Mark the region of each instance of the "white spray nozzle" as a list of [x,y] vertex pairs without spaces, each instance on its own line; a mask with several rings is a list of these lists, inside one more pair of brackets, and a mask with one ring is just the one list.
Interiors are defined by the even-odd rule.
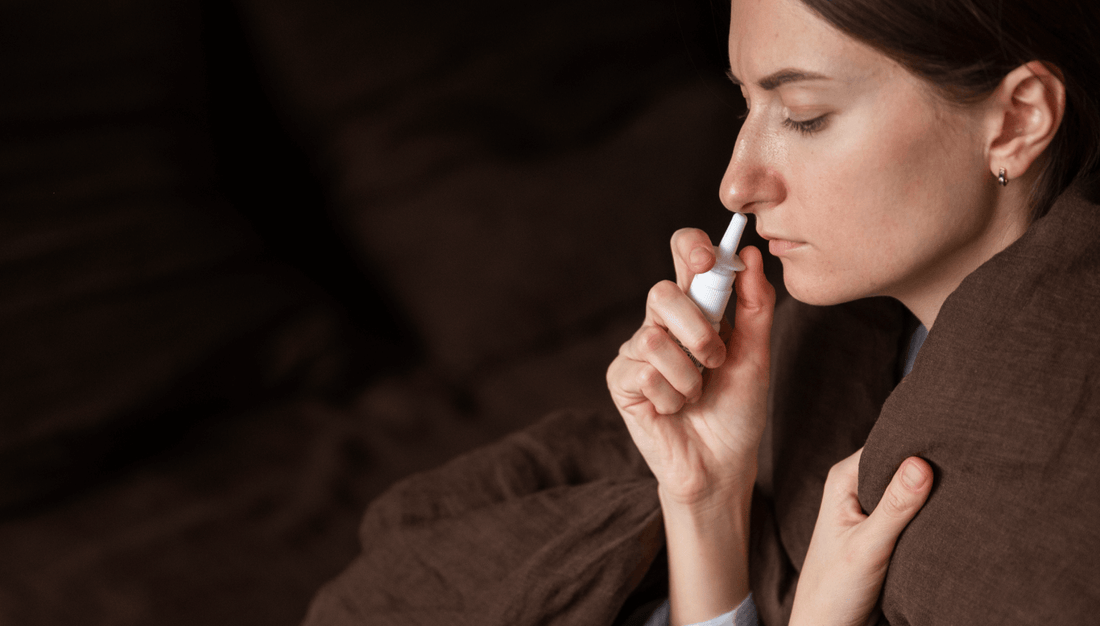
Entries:
[[747,222],[746,215],[735,213],[716,250],[716,261],[714,267],[709,271],[694,277],[690,286],[688,294],[715,328],[719,326],[732,291],[735,273],[745,269],[745,265],[735,253]]

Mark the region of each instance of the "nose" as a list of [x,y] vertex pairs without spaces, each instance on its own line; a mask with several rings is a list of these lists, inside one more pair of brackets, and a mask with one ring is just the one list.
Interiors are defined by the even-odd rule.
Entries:
[[769,146],[768,138],[761,129],[752,124],[751,114],[741,128],[729,163],[721,183],[719,193],[722,204],[731,211],[745,213],[753,213],[782,202],[785,197],[785,187],[776,167],[774,156],[777,146]]

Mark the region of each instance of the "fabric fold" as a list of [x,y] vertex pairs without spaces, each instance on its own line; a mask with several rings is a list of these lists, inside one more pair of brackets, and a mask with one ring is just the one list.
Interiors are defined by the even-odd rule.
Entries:
[[895,302],[873,300],[816,310],[794,302],[778,324],[774,361],[772,426],[765,443],[762,475],[753,523],[753,587],[763,624],[786,623],[829,466],[862,446],[859,497],[865,511],[873,510],[902,460],[915,454],[931,462],[936,482],[928,502],[899,538],[882,593],[883,620],[894,625],[1081,623],[1088,623],[1100,610],[1100,488],[1100,332],[1100,208],[1069,192],[1019,240],[971,274],[946,301],[908,376],[891,391],[913,321]]
[[313,602],[306,624],[463,624],[492,625],[612,623],[663,547],[663,531],[655,482],[619,420],[597,412],[560,412],[495,444],[460,457],[438,469],[404,480],[377,499],[369,508],[361,528],[362,553],[342,575],[325,587]]
[[[936,483],[926,505],[900,537],[884,585],[881,622],[899,625],[1088,623],[1100,610],[1100,335],[1100,208],[1069,192],[1017,242],[978,269],[947,299],[908,376],[899,384],[908,340],[918,323],[898,301],[879,298],[822,308],[787,300],[777,311],[773,332],[772,389],[753,506],[750,557],[752,591],[762,625],[786,624],[830,467],[863,446],[858,496],[865,510],[873,510],[901,461],[914,454],[930,461]],[[395,486],[370,507],[362,527],[363,554],[316,597],[306,624],[615,624],[643,623],[662,597],[663,536],[656,484],[617,415],[563,411],[527,430]]]

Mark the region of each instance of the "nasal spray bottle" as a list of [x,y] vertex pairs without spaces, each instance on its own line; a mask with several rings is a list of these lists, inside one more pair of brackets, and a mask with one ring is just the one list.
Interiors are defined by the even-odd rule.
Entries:
[[[744,270],[746,266],[737,255],[736,251],[747,222],[745,214],[735,213],[716,251],[716,260],[712,269],[693,278],[688,293],[689,298],[696,304],[715,331],[719,330],[731,294],[736,272]],[[701,372],[705,367],[681,343],[681,347]]]

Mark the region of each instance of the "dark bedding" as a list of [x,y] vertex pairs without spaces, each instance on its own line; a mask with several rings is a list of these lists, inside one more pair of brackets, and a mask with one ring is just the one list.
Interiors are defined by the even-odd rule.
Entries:
[[[916,322],[896,300],[873,299],[832,307],[813,307],[788,300],[776,316],[768,435],[762,445],[763,463],[753,505],[751,557],[753,595],[763,624],[786,624],[830,467],[863,446],[858,495],[865,510],[873,510],[901,461],[914,454],[930,461],[936,482],[926,505],[900,537],[884,584],[881,624],[1088,624],[1100,611],[1100,480],[1100,396],[1096,393],[1100,311],[1100,207],[1069,192],[1017,242],[978,269],[947,299],[910,373],[899,383],[904,348]],[[474,624],[611,624],[635,606],[631,593],[646,566],[660,572],[660,515],[653,481],[615,418],[563,414],[428,474],[404,482],[375,501],[361,526],[361,556],[316,597],[307,624],[319,626],[452,622]]]
[[319,594],[305,623],[313,625],[364,624],[611,624],[647,572],[664,543],[655,483],[621,423],[608,413],[560,412],[526,430],[400,483],[374,501],[359,528],[363,550],[352,566]]
[[[784,330],[802,350],[784,382],[804,384],[790,399],[775,396],[773,432],[765,443],[772,469],[762,475],[762,505],[754,508],[754,590],[762,619],[771,624],[786,621],[800,563],[805,558],[828,467],[865,443],[860,465],[859,499],[867,511],[876,506],[896,468],[910,455],[922,456],[933,466],[936,482],[929,500],[899,539],[883,589],[883,618],[893,624],[997,623],[1001,624],[1090,623],[1100,610],[1100,537],[1100,481],[1100,408],[1097,404],[1097,326],[1100,322],[1100,208],[1070,191],[1018,241],[971,274],[946,301],[908,376],[890,393],[901,347],[911,327],[895,301],[876,301],[817,311],[791,302],[803,321]],[[853,385],[853,372],[879,372]],[[806,369],[824,361],[844,367]]]
[[[721,72],[725,19],[702,2],[374,3],[328,0],[109,2],[8,2],[0,11],[0,486],[0,623],[21,625],[271,625],[309,623],[630,623],[663,593],[660,521],[652,484],[606,398],[604,372],[618,347],[640,322],[646,289],[669,274],[668,235],[686,225],[719,232],[728,217],[714,195],[736,133],[737,99]],[[932,461],[938,482],[926,509],[902,537],[885,589],[884,613],[891,623],[1081,623],[1099,614],[1096,369],[1096,214],[1074,203],[950,298],[909,379],[893,393],[898,355],[912,321],[895,304],[873,301],[825,310],[784,304],[777,328],[776,388],[754,519],[754,589],[766,622],[784,621],[828,467],[868,439],[859,496],[869,508],[902,458],[916,453]]]

